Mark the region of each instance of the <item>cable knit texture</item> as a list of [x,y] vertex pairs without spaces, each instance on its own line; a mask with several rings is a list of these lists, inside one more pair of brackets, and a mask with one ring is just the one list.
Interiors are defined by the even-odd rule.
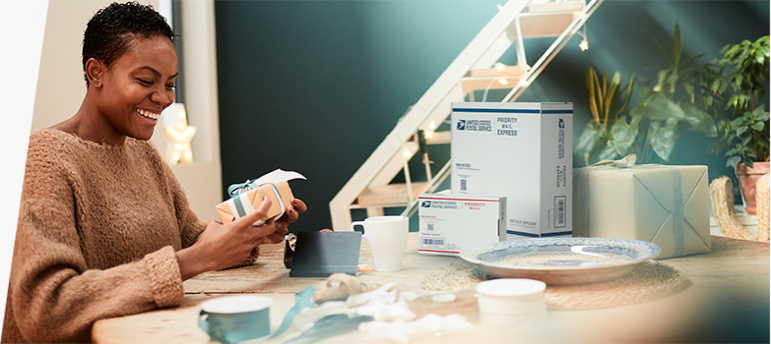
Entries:
[[2,338],[4,343],[29,342],[89,342],[92,325],[96,320],[138,313],[158,308],[179,305],[184,293],[175,251],[193,244],[205,226],[189,208],[184,192],[170,169],[150,142],[128,138],[120,145],[98,144],[55,129],[46,129],[32,135],[30,139]]

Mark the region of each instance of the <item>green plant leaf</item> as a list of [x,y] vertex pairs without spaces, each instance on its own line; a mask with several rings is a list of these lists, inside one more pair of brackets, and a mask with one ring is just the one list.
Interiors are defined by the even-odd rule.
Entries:
[[741,158],[740,156],[730,156],[726,161],[726,167],[733,167],[740,163],[742,159]]
[[602,140],[601,134],[604,130],[604,125],[597,126],[596,128],[593,122],[589,122],[579,136],[576,142],[575,151],[578,153],[591,153],[596,147],[598,142]]
[[753,130],[758,131],[762,131],[764,128],[766,123],[761,121],[757,121],[759,122],[754,123],[751,127]]
[[665,161],[668,161],[669,157],[673,151],[677,137],[676,130],[676,120],[668,120],[663,128],[658,122],[651,122],[649,129],[650,134],[649,135],[651,147],[658,156]]
[[644,110],[644,115],[654,120],[667,120],[671,118],[681,119],[685,119],[685,114],[678,104],[677,104],[671,99],[660,93],[654,92],[647,98],[644,105],[640,107],[643,112]]
[[627,85],[625,92],[625,97],[623,101],[615,115],[616,119],[620,115],[624,113],[628,110],[631,99],[635,85],[635,78],[634,73],[630,78],[630,80]]
[[679,107],[683,110],[685,116],[683,122],[687,124],[690,129],[701,132],[709,137],[717,137],[717,128],[711,115],[700,109],[691,103],[682,102]]
[[614,145],[608,144],[603,147],[598,156],[598,160],[603,160],[608,159],[615,160],[616,157],[618,157],[617,153],[613,146]]
[[599,124],[600,123],[598,107],[597,100],[598,85],[597,76],[596,70],[591,66],[587,71],[586,80],[589,99],[589,106],[590,112],[593,117],[595,124]]
[[677,70],[680,60],[682,53],[682,47],[681,43],[680,34],[679,23],[676,22],[675,26],[675,30],[673,40],[673,69]]
[[770,116],[769,112],[765,111],[765,106],[764,104],[760,104],[753,113],[756,118],[760,121],[764,121],[764,122],[769,120]]
[[625,156],[634,142],[638,135],[640,118],[638,117],[633,119],[632,123],[626,123],[626,121],[622,119],[613,124],[611,131],[612,135],[611,138],[611,142],[617,153],[621,156]]

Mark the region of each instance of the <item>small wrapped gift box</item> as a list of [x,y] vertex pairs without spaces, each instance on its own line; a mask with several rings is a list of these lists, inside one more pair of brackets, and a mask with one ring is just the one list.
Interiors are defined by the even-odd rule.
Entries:
[[707,166],[638,165],[629,167],[605,166],[598,166],[575,169],[573,184],[574,205],[573,212],[573,235],[577,237],[593,237],[634,239],[648,241],[658,245],[662,249],[658,258],[666,258],[708,252],[711,248],[709,218],[709,195]]
[[250,190],[236,195],[230,199],[217,205],[216,209],[223,223],[228,223],[255,211],[260,205],[265,195],[271,200],[272,204],[268,211],[267,215],[259,220],[264,222],[271,218],[278,218],[283,215],[287,205],[294,197],[287,181],[272,184],[266,184]]
[[254,180],[248,180],[244,183],[231,185],[227,192],[232,196],[229,200],[223,202],[216,206],[216,210],[223,223],[228,223],[255,211],[260,205],[266,196],[270,199],[272,203],[266,215],[254,224],[259,225],[271,218],[277,219],[283,215],[286,208],[294,198],[294,197],[287,181],[294,179],[307,179],[302,175],[293,171],[285,171],[277,169]]

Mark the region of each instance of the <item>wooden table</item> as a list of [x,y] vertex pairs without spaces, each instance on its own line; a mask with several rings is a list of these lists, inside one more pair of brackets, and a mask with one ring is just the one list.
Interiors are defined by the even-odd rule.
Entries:
[[[693,282],[690,287],[674,295],[646,303],[589,311],[549,311],[541,322],[505,327],[498,327],[475,321],[476,330],[418,337],[411,341],[419,343],[520,342],[589,342],[593,343],[642,342],[769,342],[769,244],[712,236],[712,253],[662,260],[686,274]],[[95,323],[91,334],[96,343],[209,343],[211,339],[196,325],[201,302],[218,296],[244,293],[266,295],[276,301],[270,311],[274,330],[294,303],[294,294],[312,285],[318,290],[324,287],[325,278],[290,278],[283,264],[283,248],[263,255],[255,265],[203,274],[184,282],[186,294],[180,307],[158,310],[136,315],[101,320]],[[365,283],[380,284],[397,281],[418,285],[429,271],[461,260],[455,257],[417,254],[417,233],[411,233],[402,271],[389,273],[375,272],[360,273],[359,279]],[[363,342],[364,333],[355,331],[340,336],[328,338],[320,343]],[[374,266],[367,245],[363,244],[360,262]],[[280,343],[296,336],[298,332],[288,332],[264,343]]]

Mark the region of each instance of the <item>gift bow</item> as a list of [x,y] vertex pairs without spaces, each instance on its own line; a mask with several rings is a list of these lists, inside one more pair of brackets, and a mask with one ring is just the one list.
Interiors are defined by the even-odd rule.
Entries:
[[588,181],[588,175],[590,171],[600,168],[611,169],[617,169],[634,167],[646,169],[651,168],[666,168],[671,172],[673,195],[673,207],[672,211],[673,221],[673,231],[675,246],[674,256],[682,255],[684,247],[684,208],[682,196],[682,177],[679,169],[669,166],[659,164],[635,165],[636,161],[636,154],[630,154],[619,160],[601,160],[585,168],[575,170],[574,177],[578,179],[577,184],[581,185],[583,192],[581,194],[581,202],[579,202],[581,231],[576,235],[585,237],[588,236],[589,226]]
[[244,183],[233,184],[228,187],[228,193],[231,198],[255,188],[262,186],[255,183],[256,179],[251,180],[247,179]]
[[636,161],[636,154],[630,154],[619,160],[611,160],[609,159],[601,160],[589,166],[590,167],[601,166],[605,166],[610,165],[611,167],[624,168],[631,167],[635,165]]

